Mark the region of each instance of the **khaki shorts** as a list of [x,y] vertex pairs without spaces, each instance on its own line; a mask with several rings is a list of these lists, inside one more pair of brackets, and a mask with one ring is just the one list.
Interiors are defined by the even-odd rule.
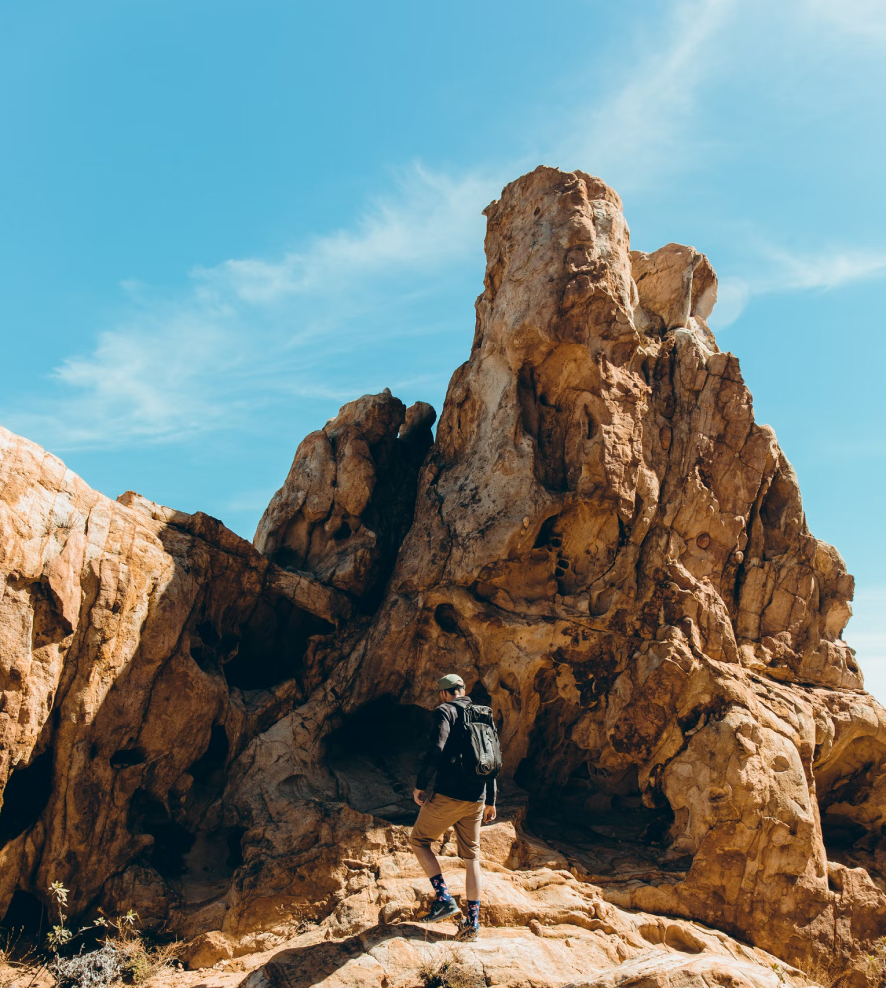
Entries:
[[459,858],[466,860],[476,860],[479,855],[479,838],[485,802],[460,801],[441,794],[436,794],[423,804],[410,836],[410,843],[413,848],[422,847],[429,848],[432,842],[439,839],[451,826],[455,828]]

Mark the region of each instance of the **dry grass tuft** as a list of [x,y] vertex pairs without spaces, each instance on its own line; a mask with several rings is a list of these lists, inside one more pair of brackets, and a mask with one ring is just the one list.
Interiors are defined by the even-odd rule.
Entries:
[[419,969],[418,973],[424,988],[485,988],[486,982],[483,973],[472,968],[466,963],[460,949],[450,947],[441,958],[425,961]]

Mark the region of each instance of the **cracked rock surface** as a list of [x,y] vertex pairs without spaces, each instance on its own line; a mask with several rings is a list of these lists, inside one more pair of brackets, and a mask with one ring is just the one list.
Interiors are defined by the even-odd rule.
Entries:
[[[769,427],[757,425],[736,356],[720,351],[706,321],[716,301],[716,275],[703,253],[674,243],[648,254],[631,250],[620,198],[588,174],[541,168],[511,183],[487,209],[486,272],[471,354],[452,378],[435,436],[430,405],[405,406],[388,392],[355,400],[301,445],[250,546],[207,515],[185,515],[128,493],[111,502],[29,441],[0,430],[0,916],[32,915],[51,880],[72,887],[72,912],[137,909],[144,922],[192,937],[192,966],[230,963],[275,943],[247,983],[408,985],[422,964],[451,948],[444,933],[422,941],[411,922],[428,893],[407,849],[412,779],[442,672],[460,672],[475,699],[494,706],[503,747],[501,822],[483,832],[488,868],[483,940],[464,949],[490,985],[765,985],[842,976],[846,985],[876,983],[865,957],[886,926],[886,713],[868,693],[844,631],[854,586],[837,551],[808,532],[796,477]],[[458,865],[443,846],[446,869],[457,886]]]

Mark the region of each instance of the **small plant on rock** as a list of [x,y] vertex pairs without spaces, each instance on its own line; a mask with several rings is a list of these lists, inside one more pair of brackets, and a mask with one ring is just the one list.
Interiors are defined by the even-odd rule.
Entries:
[[485,976],[481,972],[471,968],[458,950],[451,948],[440,957],[423,962],[418,972],[423,988],[485,988],[486,984]]
[[[38,964],[27,956],[14,962],[10,960],[15,944],[9,940],[0,954],[0,962],[6,961],[14,975],[0,981],[0,988],[32,988],[43,974],[48,974],[60,988],[109,988],[124,981],[136,984],[144,983],[164,968],[177,963],[177,943],[149,947],[137,926],[138,914],[131,910],[115,921],[101,914],[93,924],[81,927],[75,931],[68,926],[67,906],[69,891],[61,882],[54,881],[47,891],[58,915],[47,938],[48,951]],[[99,930],[106,934],[97,948],[86,951],[84,943],[76,954],[63,957],[62,950],[69,951],[76,940],[88,934],[95,937]]]

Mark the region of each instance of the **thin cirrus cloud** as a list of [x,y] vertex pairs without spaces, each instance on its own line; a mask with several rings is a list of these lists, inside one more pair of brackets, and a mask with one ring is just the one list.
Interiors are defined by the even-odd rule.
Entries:
[[[67,357],[50,375],[62,392],[40,403],[40,411],[24,409],[6,416],[20,431],[39,435],[57,451],[152,441],[180,441],[243,421],[281,395],[342,400],[351,395],[324,372],[324,365],[360,345],[364,323],[382,308],[389,312],[410,299],[410,289],[402,285],[393,300],[383,283],[421,272],[439,271],[481,251],[484,208],[496,183],[475,173],[452,179],[417,163],[398,174],[392,193],[373,202],[352,228],[317,237],[278,260],[245,258],[191,271],[187,289],[178,299],[156,298],[136,279],[121,284],[131,309],[125,322],[99,335],[91,353]],[[376,342],[387,330],[375,327],[372,336]]]
[[[559,147],[560,156],[575,162],[594,161],[594,169],[611,184],[624,189],[642,187],[669,171],[685,171],[687,167],[697,167],[704,152],[696,135],[689,135],[703,85],[722,60],[725,29],[738,6],[737,0],[685,0],[674,5],[669,18],[651,50],[640,53],[635,61],[623,67],[623,83],[609,98],[575,115],[566,128],[572,136]],[[692,136],[693,161],[686,160],[686,141]]]
[[198,268],[192,274],[205,291],[256,305],[271,304],[291,296],[325,292],[344,281],[390,271],[419,270],[464,257],[479,244],[483,233],[480,211],[496,189],[496,180],[472,172],[455,179],[417,163],[400,174],[394,195],[374,200],[354,228],[315,238],[305,250],[286,254],[279,262],[252,258],[226,261],[212,269]]
[[830,291],[886,276],[886,253],[842,250],[836,246],[816,255],[795,253],[770,245],[759,245],[757,252],[758,259],[764,263],[764,269],[741,276],[729,274],[719,280],[718,301],[711,318],[711,326],[716,329],[725,329],[739,318],[752,297],[795,292]]
[[[243,420],[277,394],[339,398],[342,392],[323,371],[323,358],[332,348],[345,353],[360,345],[359,315],[378,340],[378,314],[404,296],[404,280],[416,273],[436,273],[479,255],[483,232],[482,210],[508,180],[532,164],[515,161],[451,176],[417,163],[399,172],[389,193],[372,201],[353,227],[317,237],[278,259],[242,258],[192,270],[183,296],[154,303],[135,279],[124,286],[134,304],[128,321],[100,335],[91,353],[67,358],[51,375],[62,392],[40,402],[40,411],[9,416],[19,428],[44,436],[54,449],[118,446],[147,441],[178,441]],[[662,151],[675,142],[692,109],[692,88],[702,79],[699,58],[703,42],[711,38],[736,0],[688,0],[675,8],[666,33],[668,40],[654,60],[640,56],[626,83],[592,114],[577,114],[567,129],[584,133],[584,141],[554,148],[554,160],[582,159],[589,146],[610,148],[603,158],[615,173],[634,158],[644,134],[654,133]]]
[[[33,411],[6,416],[24,431],[35,431],[57,449],[177,440],[243,422],[277,396],[338,397],[348,394],[329,355],[351,353],[397,331],[383,315],[396,305],[406,306],[418,283],[469,262],[481,268],[482,208],[499,193],[503,183],[536,162],[515,159],[450,175],[418,163],[398,172],[388,192],[372,201],[351,228],[320,235],[278,258],[239,258],[192,270],[180,297],[152,301],[134,281],[127,286],[133,304],[127,320],[99,336],[91,352],[67,358],[50,376],[59,389]],[[558,122],[558,132],[576,136],[550,141],[550,160],[571,167],[590,161],[608,182],[631,189],[653,184],[664,171],[697,168],[706,150],[694,133],[706,84],[724,73],[735,52],[730,37],[743,7],[735,0],[688,0],[674,5],[656,41],[624,62],[622,80],[605,99],[574,108]],[[722,329],[736,320],[752,296],[778,291],[836,288],[856,280],[881,276],[886,270],[886,257],[843,255],[814,258],[769,249],[767,270],[758,274],[724,272],[712,324]],[[822,24],[831,15],[817,0],[795,0],[795,9]],[[875,10],[863,0],[851,0],[858,21]],[[684,149],[691,138],[693,151],[689,162]]]

